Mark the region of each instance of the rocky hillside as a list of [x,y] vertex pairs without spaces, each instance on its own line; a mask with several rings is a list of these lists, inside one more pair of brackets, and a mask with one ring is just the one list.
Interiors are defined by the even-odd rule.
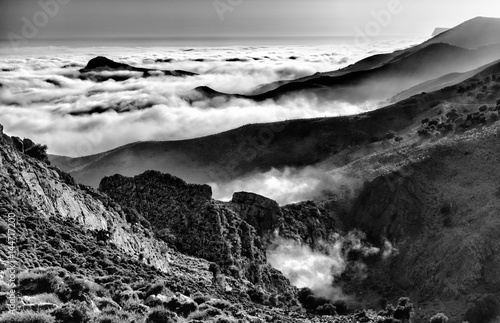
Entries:
[[500,247],[500,175],[496,166],[500,158],[500,125],[498,121],[491,123],[478,123],[465,131],[444,136],[416,139],[389,150],[363,158],[345,167],[342,171],[364,177],[367,181],[353,202],[351,210],[340,216],[344,229],[362,229],[373,244],[381,244],[385,238],[398,247],[398,255],[387,262],[372,263],[369,267],[368,278],[358,286],[358,290],[378,290],[381,296],[389,297],[394,290],[410,295],[420,309],[418,319],[429,318],[437,309],[446,311],[454,323],[466,319],[470,322],[488,322],[489,319],[476,318],[471,313],[475,311],[498,314],[498,301],[494,301],[495,306],[478,305],[478,299],[500,299],[499,251]]
[[[100,187],[109,194],[75,183],[71,176],[48,164],[43,146],[3,134],[0,126],[0,251],[2,276],[0,291],[0,322],[100,322],[351,322],[355,320],[374,322],[395,317],[408,318],[413,306],[405,299],[401,299],[397,308],[390,307],[379,313],[368,310],[349,312],[343,303],[332,304],[332,300],[316,297],[307,289],[299,291],[278,271],[266,264],[265,245],[274,231],[288,237],[314,244],[316,239],[327,239],[335,221],[312,202],[280,207],[273,201],[248,193],[237,193],[231,202],[225,203],[212,200],[210,187],[203,185],[190,185],[175,177],[151,171],[134,178],[118,176],[104,179]],[[268,214],[273,220],[266,222]]]
[[216,262],[222,272],[237,279],[244,278],[257,285],[263,285],[268,290],[284,294],[293,292],[288,283],[279,273],[268,265],[266,261],[265,247],[255,229],[235,212],[221,203],[211,199],[211,188],[206,185],[188,185],[182,180],[169,175],[150,171],[132,178],[126,178],[119,175],[105,178],[101,181],[100,190],[106,193],[129,211],[143,216],[150,222],[157,237],[183,253]]

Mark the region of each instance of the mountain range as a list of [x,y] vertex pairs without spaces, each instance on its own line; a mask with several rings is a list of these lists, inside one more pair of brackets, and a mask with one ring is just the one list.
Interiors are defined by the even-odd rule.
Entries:
[[[9,219],[14,216],[17,224],[18,267],[16,291],[20,298],[19,307],[46,318],[40,322],[72,322],[85,315],[97,322],[137,321],[162,322],[448,322],[491,323],[500,315],[500,175],[497,168],[500,160],[500,19],[478,17],[442,33],[417,46],[392,53],[373,56],[338,71],[316,74],[297,80],[269,84],[240,98],[278,101],[286,95],[314,95],[329,100],[340,97],[355,101],[392,99],[387,106],[357,115],[254,124],[192,140],[136,142],[102,153],[83,157],[47,156],[45,146],[0,132],[0,214],[1,258],[9,258]],[[216,200],[208,183],[223,184],[237,179],[244,180],[273,169],[306,168],[319,172],[326,183],[312,193],[312,200],[282,205],[255,192],[235,192],[229,202]],[[100,57],[90,62],[82,75],[95,68],[152,73]],[[0,285],[0,310],[8,309],[8,285]],[[205,96],[231,96],[206,87],[194,89]],[[305,285],[299,280],[312,271],[320,283]]]

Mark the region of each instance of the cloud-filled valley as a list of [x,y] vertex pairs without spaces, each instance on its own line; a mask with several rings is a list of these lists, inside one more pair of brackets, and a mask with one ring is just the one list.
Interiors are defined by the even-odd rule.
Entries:
[[[299,97],[285,98],[277,102],[270,100],[258,103],[244,99],[215,97],[189,100],[195,87],[206,86],[225,93],[248,93],[262,85],[281,80],[288,80],[344,67],[364,57],[367,49],[346,44],[341,46],[310,46],[199,48],[128,48],[126,52],[121,48],[93,48],[85,50],[66,47],[56,47],[40,51],[35,48],[24,48],[15,53],[5,49],[0,50],[0,67],[3,71],[0,77],[0,119],[9,133],[22,137],[32,137],[49,146],[49,153],[73,156],[80,156],[105,151],[131,142],[149,140],[175,140],[204,136],[238,127],[247,124],[292,119],[331,116],[350,114],[373,108],[372,102],[357,106],[339,101],[318,101],[313,98]],[[184,70],[199,74],[194,76],[176,77],[152,73],[147,79],[139,71],[107,71],[95,72],[103,76],[115,78],[100,82],[80,77],[79,69],[84,67],[90,59],[100,55],[137,67],[164,70]],[[372,53],[385,52],[409,46],[412,41],[392,42],[373,45]]]

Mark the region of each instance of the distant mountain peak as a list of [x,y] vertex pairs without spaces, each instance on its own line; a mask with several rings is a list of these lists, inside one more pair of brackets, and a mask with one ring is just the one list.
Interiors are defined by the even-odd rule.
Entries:
[[438,35],[449,30],[451,28],[442,27],[439,27],[435,28],[435,29],[432,34],[433,37]]

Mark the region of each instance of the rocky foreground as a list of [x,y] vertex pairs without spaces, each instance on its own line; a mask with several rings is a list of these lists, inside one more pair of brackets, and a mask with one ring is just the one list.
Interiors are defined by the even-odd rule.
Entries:
[[276,232],[283,232],[283,236],[314,246],[316,240],[329,238],[336,221],[321,208],[311,202],[281,207],[273,201],[253,194],[237,193],[229,204],[212,200],[210,187],[203,185],[190,185],[178,178],[156,172],[148,172],[133,178],[114,176],[103,180],[99,191],[74,182],[71,176],[48,164],[44,147],[31,141],[5,135],[2,130],[0,144],[0,214],[0,243],[1,269],[6,274],[0,286],[0,322],[304,322],[392,322],[394,317],[408,319],[413,307],[407,299],[401,299],[397,307],[378,312],[350,308],[349,304],[317,297],[308,289],[298,290],[279,272],[266,263],[266,247]]

